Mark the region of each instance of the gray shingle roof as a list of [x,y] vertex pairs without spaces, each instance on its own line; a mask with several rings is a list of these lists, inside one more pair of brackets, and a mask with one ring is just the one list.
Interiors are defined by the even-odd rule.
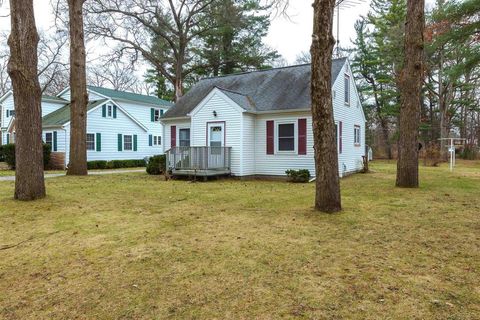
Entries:
[[[185,117],[189,113],[216,87],[229,97],[241,107],[249,111],[266,111],[300,109],[309,109],[311,104],[310,91],[311,68],[310,64],[250,72],[211,78],[207,78],[200,81],[194,86],[171,108],[164,114],[163,118]],[[332,83],[333,83],[345,64],[346,58],[334,59],[332,63]]]

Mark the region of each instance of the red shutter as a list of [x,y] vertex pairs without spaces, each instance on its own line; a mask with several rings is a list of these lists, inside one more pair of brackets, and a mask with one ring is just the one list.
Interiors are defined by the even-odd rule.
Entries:
[[306,155],[307,153],[307,139],[306,135],[307,129],[307,119],[298,119],[298,154],[301,155]]
[[266,121],[266,153],[269,155],[273,155],[274,153],[274,121],[268,120],[270,121]]
[[171,147],[176,147],[176,126],[171,126]]
[[341,121],[339,121],[339,153],[341,154],[343,150],[343,135],[342,137],[343,133],[343,122]]

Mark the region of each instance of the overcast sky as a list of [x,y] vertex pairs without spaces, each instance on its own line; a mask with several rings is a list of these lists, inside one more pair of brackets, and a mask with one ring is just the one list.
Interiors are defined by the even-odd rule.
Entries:
[[[288,18],[283,16],[275,18],[272,22],[269,34],[265,40],[268,45],[277,50],[289,63],[293,63],[297,55],[302,51],[308,51],[310,46],[312,30],[313,16],[312,0],[293,0],[288,10]],[[340,38],[341,46],[346,47],[351,46],[351,39],[355,37],[354,26],[354,22],[369,11],[370,0],[364,0],[363,3],[357,5],[353,8],[346,8],[340,11]],[[36,21],[39,30],[47,30],[53,26],[53,16],[49,0],[34,0]],[[0,31],[4,32],[9,30],[9,18],[4,16],[8,13],[8,7],[5,3],[0,10]],[[433,3],[434,0],[427,0],[427,5]],[[362,0],[353,0],[360,3]]]

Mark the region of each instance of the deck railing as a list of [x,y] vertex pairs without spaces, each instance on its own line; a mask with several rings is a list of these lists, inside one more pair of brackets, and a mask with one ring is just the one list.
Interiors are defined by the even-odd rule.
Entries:
[[199,147],[173,147],[166,152],[168,170],[230,170],[231,164],[231,147],[211,147],[201,146]]

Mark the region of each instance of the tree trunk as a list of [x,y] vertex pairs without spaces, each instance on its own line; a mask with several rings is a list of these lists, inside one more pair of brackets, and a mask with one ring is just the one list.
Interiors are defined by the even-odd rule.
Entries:
[[331,85],[332,80],[331,76],[332,56],[334,44],[334,40],[332,32],[333,14],[335,5],[335,0],[315,0],[314,5],[314,16],[313,39],[311,47],[312,65],[311,88],[313,133],[314,137],[315,160],[316,172],[316,187],[315,208],[321,211],[331,213],[341,211],[341,202],[339,178],[338,163],[337,145],[333,112]]
[[16,135],[15,140],[16,172],[15,189],[14,198],[20,200],[33,200],[45,197],[46,193],[44,179],[41,116],[41,91],[37,74],[37,66],[38,62],[37,53],[39,38],[36,28],[32,0],[10,0],[11,20],[11,32],[8,42],[10,49],[10,58],[8,64],[8,73],[12,81],[15,110],[15,119]]
[[88,96],[86,85],[86,56],[84,39],[83,20],[83,4],[85,0],[68,0],[69,12],[70,40],[70,63],[71,67],[70,74],[71,104],[70,112],[71,116],[70,133],[70,159],[67,172],[68,175],[88,175],[87,166],[86,133]]
[[408,0],[407,7],[407,13],[405,35],[405,62],[400,77],[400,96],[401,102],[400,117],[400,124],[399,156],[397,164],[397,172],[396,185],[399,187],[419,187],[418,170],[418,157],[419,153],[418,146],[418,140],[420,119],[421,101],[421,94],[423,81],[424,65],[424,29],[425,25],[424,0]]
[[438,76],[438,94],[439,92],[438,98],[440,117],[440,154],[441,160],[446,161],[448,157],[447,152],[446,146],[447,147],[445,138],[447,138],[446,121],[446,111],[447,113],[446,107],[444,87],[443,76],[443,69],[444,65],[443,56],[443,46],[440,50],[440,56]]

